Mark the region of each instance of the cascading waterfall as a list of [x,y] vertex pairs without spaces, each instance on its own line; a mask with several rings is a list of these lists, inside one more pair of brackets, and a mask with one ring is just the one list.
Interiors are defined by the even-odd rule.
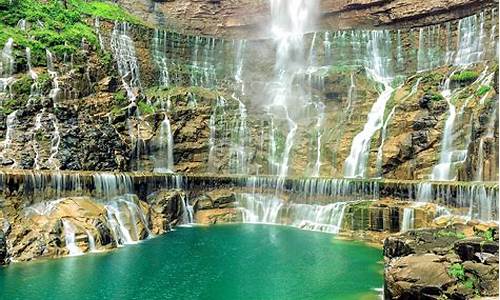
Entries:
[[454,61],[454,65],[468,65],[480,61],[484,53],[484,42],[486,34],[484,28],[484,12],[482,12],[478,15],[475,15],[459,20],[458,29],[458,43],[456,56]]
[[171,128],[170,122],[167,114],[165,113],[164,119],[161,123],[160,128],[158,139],[158,150],[160,153],[160,157],[155,157],[155,165],[154,172],[170,173],[175,171],[174,162],[173,151],[174,141]]
[[325,205],[316,205],[288,203],[274,196],[258,194],[238,194],[239,209],[242,213],[243,222],[248,223],[260,223],[289,225],[307,230],[327,232],[336,234],[341,230],[344,213],[347,203],[341,202]]
[[12,38],[9,38],[6,43],[1,53],[0,60],[0,101],[2,100],[3,94],[7,93],[10,94],[10,86],[14,80],[12,76],[14,72],[14,58],[12,54],[12,50],[14,41]]
[[367,117],[367,121],[362,131],[357,135],[353,139],[350,153],[345,162],[344,171],[344,176],[352,178],[357,177],[366,177],[366,169],[372,136],[383,126],[383,118],[386,104],[391,96],[394,89],[391,86],[392,77],[390,77],[388,68],[391,60],[388,56],[390,45],[390,37],[388,31],[371,31],[369,34],[369,39],[367,47],[369,58],[366,68],[369,75],[377,82],[383,84],[383,90],[373,106]]
[[54,61],[53,55],[47,48],[46,53],[47,65],[47,69],[49,74],[52,79],[52,88],[49,93],[49,98],[53,101],[53,105],[55,106],[59,99],[58,97],[61,91],[59,84],[58,72],[56,71]]
[[103,51],[105,50],[104,41],[101,33],[100,26],[100,22],[99,18],[95,18],[94,23],[95,32],[96,32],[98,39],[100,50]]
[[211,116],[209,122],[210,135],[209,140],[209,144],[208,167],[208,171],[212,173],[216,171],[215,161],[216,157],[217,145],[217,127],[218,121],[224,128],[225,112],[225,108],[226,102],[223,97],[217,97],[215,106],[213,108]]
[[153,40],[153,47],[152,52],[154,61],[158,70],[159,75],[158,80],[159,86],[166,87],[170,85],[170,79],[168,67],[168,61],[166,56],[167,46],[167,41],[166,32],[158,29],[155,29]]
[[[387,135],[387,129],[397,107],[398,106],[393,106],[384,123],[383,123],[381,135],[381,142],[377,152],[376,166],[377,170],[377,175],[382,178],[382,167],[383,153],[383,149]],[[419,77],[412,88],[409,94],[404,97],[400,102],[404,101],[417,93],[419,85],[423,77]]]
[[450,88],[450,83],[453,73],[446,79],[441,93],[447,102],[448,103],[449,111],[448,116],[445,123],[445,127],[443,133],[442,146],[439,163],[432,169],[431,180],[442,180],[446,181],[455,179],[455,173],[453,169],[454,165],[458,160],[461,161],[466,160],[453,149],[453,132],[456,116],[456,108],[452,100],[452,92]]
[[40,96],[41,94],[40,85],[38,81],[38,76],[37,74],[33,69],[31,61],[31,50],[30,48],[26,48],[25,52],[26,52],[27,63],[28,67],[28,72],[33,82],[30,88],[30,92],[29,101],[31,101],[36,97]]
[[88,230],[86,231],[88,242],[89,252],[96,252],[97,250],[95,239],[91,232],[89,232]]
[[68,220],[64,219],[62,219],[63,228],[65,239],[66,247],[69,251],[69,255],[72,256],[82,255],[83,251],[76,245],[76,229],[74,225]]
[[107,219],[115,241],[116,241],[118,246],[136,243],[142,239],[137,225],[141,223],[146,231],[147,237],[152,236],[147,223],[144,213],[140,207],[136,204],[132,198],[125,195],[110,200],[106,202],[105,206],[107,213]]
[[497,108],[495,107],[490,117],[485,135],[480,138],[480,140],[478,148],[478,157],[476,169],[476,173],[475,180],[478,181],[483,181],[484,179],[484,159],[485,153],[484,151],[485,141],[489,139],[493,139],[494,137],[495,124],[497,116]]
[[248,165],[249,155],[247,152],[247,146],[249,134],[248,135],[247,120],[247,112],[246,107],[243,102],[238,99],[239,98],[232,96],[238,102],[239,118],[235,119],[236,124],[234,124],[231,135],[230,158],[230,169],[232,173],[239,174],[249,174]]
[[425,27],[419,29],[419,42],[417,56],[417,72],[421,72],[425,71],[430,70],[439,66],[442,64],[440,53],[439,54],[440,25],[434,25]]
[[290,108],[296,105],[300,107],[304,105],[300,97],[293,97],[303,93],[298,86],[294,91],[294,80],[297,74],[303,73],[307,70],[304,48],[303,37],[309,28],[318,9],[318,2],[311,0],[270,0],[271,14],[272,19],[270,33],[276,45],[276,55],[275,76],[269,91],[271,102],[268,108],[269,113],[275,115],[276,117],[281,115],[286,121],[288,128],[280,164],[278,170],[278,176],[283,177],[288,175],[289,162],[290,156],[298,126],[296,122],[291,115]]
[[401,232],[405,232],[414,228],[415,220],[415,208],[411,207],[407,207],[409,208],[404,208],[403,213],[403,217],[402,221]]
[[141,84],[139,70],[139,65],[137,59],[135,48],[133,40],[129,36],[129,27],[128,23],[124,23],[116,22],[111,35],[111,48],[113,55],[118,67],[118,72],[122,79],[122,84],[126,91],[128,97],[131,102],[135,103],[137,92],[135,89],[141,89]]
[[320,176],[321,162],[321,140],[323,135],[322,130],[322,126],[324,118],[325,112],[324,114],[325,106],[323,103],[319,102],[318,104],[317,102],[318,117],[315,128],[316,134],[316,158],[315,162],[311,176],[315,177],[319,177]]

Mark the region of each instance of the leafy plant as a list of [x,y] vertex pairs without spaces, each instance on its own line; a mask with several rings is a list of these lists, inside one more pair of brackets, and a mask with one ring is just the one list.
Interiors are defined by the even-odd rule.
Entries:
[[459,279],[457,280],[463,281],[465,278],[465,271],[463,265],[458,263],[453,263],[448,269],[448,274],[454,278]]
[[491,86],[482,86],[477,90],[476,95],[480,97],[481,96],[485,95],[487,93],[491,90]]
[[479,76],[480,75],[476,72],[471,70],[465,70],[463,71],[452,75],[451,80],[454,81],[463,83],[466,82],[470,82],[476,80]]
[[141,102],[138,102],[138,106],[139,110],[142,114],[151,114],[155,113],[155,108],[151,105],[143,101],[139,101]]

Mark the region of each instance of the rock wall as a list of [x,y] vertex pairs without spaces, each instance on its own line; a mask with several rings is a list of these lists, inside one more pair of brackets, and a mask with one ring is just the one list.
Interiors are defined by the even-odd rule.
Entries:
[[[45,68],[37,68],[43,97],[30,99],[30,87],[33,82],[22,65],[18,64],[11,96],[19,100],[0,112],[0,133],[9,143],[0,156],[3,167],[75,170],[154,170],[166,150],[161,124],[167,115],[171,125],[175,171],[191,173],[210,172],[225,173],[272,174],[276,164],[281,161],[284,139],[288,130],[285,120],[273,119],[262,109],[267,97],[266,84],[272,78],[273,48],[269,41],[232,41],[189,36],[132,26],[127,35],[132,39],[139,67],[140,85],[133,88],[138,97],[131,107],[110,49],[114,24],[102,22],[100,28],[105,51],[88,46],[74,56],[72,67],[56,56],[61,91],[56,104],[45,96],[51,91],[51,81]],[[385,141],[381,129],[374,135],[370,149],[367,176],[406,179],[425,179],[439,160],[444,125],[448,114],[448,105],[440,95],[443,83],[450,74],[462,67],[445,67],[449,52],[447,46],[458,38],[459,21],[419,30],[403,30],[386,32],[391,41],[386,58],[390,65],[389,72],[409,76],[397,89],[386,108],[384,120],[387,124]],[[305,38],[321,67],[304,78],[297,78],[297,85],[305,86],[325,104],[321,133],[321,162],[320,175],[341,177],[353,138],[363,129],[369,112],[378,95],[378,84],[368,76],[363,61],[369,59],[364,48],[356,49],[355,44],[367,42],[370,31],[340,32],[316,33]],[[450,83],[457,88],[457,107],[464,112],[455,127],[456,148],[468,150],[467,160],[458,166],[458,178],[462,180],[476,179],[479,173],[483,180],[496,180],[498,161],[494,145],[498,144],[498,113],[492,109],[497,101],[497,92],[484,79]],[[310,106],[298,120],[299,126],[290,156],[289,175],[311,175],[318,154],[316,136],[310,129],[318,123],[318,112]],[[496,34],[491,26],[497,19],[495,12],[487,10],[475,20],[483,20],[484,48],[480,62],[468,68],[478,77],[483,75],[495,78],[496,61],[488,61],[494,54]],[[234,76],[240,68],[245,94],[235,97],[234,91],[242,88]],[[169,87],[161,87],[161,71],[168,71]],[[16,57],[22,57],[23,49],[15,49]],[[168,63],[166,69],[160,65],[162,56]],[[273,130],[276,150],[272,149],[271,134]],[[481,88],[490,88],[483,95],[477,91]],[[483,143],[467,143],[480,138]]]
[[[134,1],[126,0],[118,0],[119,4],[133,14],[139,16],[154,26],[163,26],[167,28],[172,28],[176,31],[199,35],[215,35],[229,37],[248,37],[259,38],[266,34],[270,20],[269,11],[269,0],[222,0],[218,1],[192,0],[159,1],[149,0]],[[449,1],[445,0],[422,2],[411,0],[383,1],[375,0],[351,0],[335,1],[319,0],[321,13],[319,29],[341,29],[387,27],[417,27],[454,20],[469,15],[471,11],[496,7],[499,2],[492,0],[485,1],[479,0],[471,0]]]

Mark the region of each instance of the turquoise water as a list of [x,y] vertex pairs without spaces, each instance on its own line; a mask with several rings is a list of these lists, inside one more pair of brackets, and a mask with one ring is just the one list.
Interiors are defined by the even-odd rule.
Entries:
[[383,286],[381,251],[356,242],[341,241],[328,234],[303,231],[288,227],[244,224],[203,227],[179,228],[175,231],[157,238],[109,252],[52,260],[13,264],[0,270],[0,299],[201,299],[376,299],[375,289]]

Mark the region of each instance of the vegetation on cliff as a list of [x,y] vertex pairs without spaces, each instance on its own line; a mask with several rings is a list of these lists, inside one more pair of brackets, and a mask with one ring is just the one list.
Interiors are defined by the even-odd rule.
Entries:
[[37,0],[0,0],[0,44],[4,45],[10,37],[14,40],[16,48],[16,62],[21,65],[25,59],[24,49],[30,47],[32,54],[32,62],[33,66],[45,65],[45,52],[47,48],[58,56],[75,53],[81,47],[82,39],[93,45],[97,45],[97,37],[89,17],[113,20],[121,20],[137,24],[142,22],[138,19],[130,15],[117,5],[110,2],[74,0],[63,1],[51,0],[46,2]]

